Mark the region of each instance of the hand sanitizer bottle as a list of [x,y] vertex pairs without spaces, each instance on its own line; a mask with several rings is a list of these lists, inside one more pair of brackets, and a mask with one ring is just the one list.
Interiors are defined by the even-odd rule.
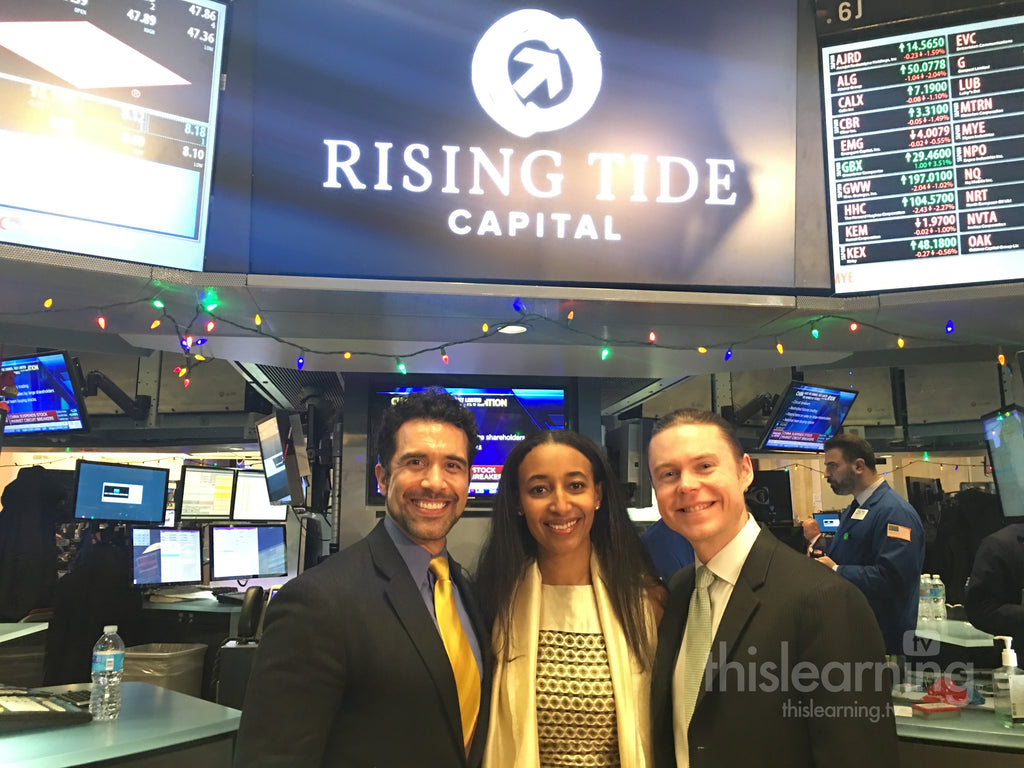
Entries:
[[994,706],[997,722],[1007,728],[1017,727],[1024,728],[1024,674],[1017,667],[1016,653],[1011,649],[1011,638],[1006,636],[996,636],[996,640],[1002,641],[1006,647],[1002,650],[1002,666],[993,671]]

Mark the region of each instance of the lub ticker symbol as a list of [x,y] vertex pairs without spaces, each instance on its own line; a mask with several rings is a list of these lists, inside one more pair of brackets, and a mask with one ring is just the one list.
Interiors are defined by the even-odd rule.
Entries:
[[[475,94],[483,109],[494,121],[513,134],[525,138],[537,133],[560,130],[582,118],[594,104],[601,88],[602,71],[600,54],[586,29],[576,19],[561,19],[545,11],[524,8],[500,19],[485,32],[477,45],[472,62],[472,81]],[[569,93],[565,94],[567,85],[563,76],[563,60],[570,76]],[[518,63],[517,76],[513,77],[510,72],[514,62]]]

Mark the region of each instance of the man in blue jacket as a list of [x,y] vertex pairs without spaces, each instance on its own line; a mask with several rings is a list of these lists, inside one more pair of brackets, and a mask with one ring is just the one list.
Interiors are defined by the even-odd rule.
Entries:
[[863,438],[843,432],[824,442],[825,478],[836,495],[854,494],[854,502],[843,512],[839,527],[818,562],[831,568],[858,587],[865,595],[876,617],[889,654],[904,654],[904,633],[915,630],[919,597],[919,581],[925,554],[924,531],[918,512],[876,473],[874,450]]

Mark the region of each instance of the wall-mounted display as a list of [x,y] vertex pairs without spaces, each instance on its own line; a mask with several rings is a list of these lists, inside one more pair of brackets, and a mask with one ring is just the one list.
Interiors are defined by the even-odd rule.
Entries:
[[191,270],[203,269],[208,206],[227,5],[209,0],[103,0],[5,0],[0,9],[0,154],[5,159],[0,181],[0,242]]
[[1024,15],[998,19],[909,31],[846,42],[822,46],[825,140],[833,271],[837,295],[1024,279],[1024,68]]

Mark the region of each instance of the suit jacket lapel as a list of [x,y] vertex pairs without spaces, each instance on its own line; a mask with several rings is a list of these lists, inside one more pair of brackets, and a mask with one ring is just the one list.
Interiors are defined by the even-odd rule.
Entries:
[[760,604],[756,593],[764,583],[776,544],[774,537],[763,526],[746,558],[713,640],[709,661],[714,663],[708,671],[712,678],[700,687],[695,708],[699,707],[707,690],[713,690],[715,682],[724,664],[734,656],[745,628]]
[[659,674],[653,676],[651,697],[652,707],[652,717],[660,722],[666,715],[671,729],[672,709],[672,682],[677,658],[681,649],[682,639],[686,624],[689,603],[695,584],[695,567],[689,564],[674,575],[670,583],[670,597],[660,627],[654,667],[659,670]]
[[457,692],[449,660],[439,633],[427,610],[418,587],[386,530],[382,522],[366,537],[375,566],[387,582],[384,588],[385,595],[432,678],[442,701],[449,724],[451,737],[457,742],[459,751],[463,751],[461,721]]

